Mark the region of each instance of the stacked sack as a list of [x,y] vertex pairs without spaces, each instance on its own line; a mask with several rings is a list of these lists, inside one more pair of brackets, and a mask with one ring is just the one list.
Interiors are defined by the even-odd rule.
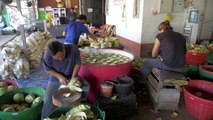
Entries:
[[24,77],[25,78],[29,76],[29,63],[23,53],[22,54],[19,58],[15,63],[13,68],[13,72],[16,77],[19,78]]
[[50,42],[54,41],[54,39],[49,32],[44,32],[44,36],[46,40],[46,41],[45,45],[44,43],[42,48],[44,52],[45,50],[46,52],[47,46]]
[[3,57],[3,59],[10,61],[13,63],[15,62],[17,58],[19,58],[20,55],[22,51],[22,48],[20,46],[13,42],[9,42],[9,43],[5,45],[5,46],[2,50],[1,52]]
[[29,58],[30,69],[31,68],[38,68],[40,66],[41,62],[41,60],[46,49],[48,43],[53,41],[54,40],[51,35],[47,32],[34,32],[36,33],[32,33],[29,37],[26,38],[27,47]]
[[13,63],[7,60],[6,59],[3,63],[3,64],[0,65],[0,72],[1,76],[3,79],[12,78],[16,75],[13,74]]
[[52,41],[54,40],[50,34],[51,33],[45,32],[36,32],[34,33],[33,33],[26,38],[27,50],[29,57],[29,61],[27,61],[26,57],[23,52],[24,48],[23,47],[23,43],[21,37],[21,36],[16,37],[14,40],[6,44],[1,51],[3,56],[4,62],[1,66],[0,64],[0,73],[2,78],[5,79],[13,77],[17,77],[18,78],[24,77],[25,78],[29,76],[29,72],[30,68],[36,68],[40,66],[42,57],[47,47],[47,44]]
[[[3,79],[15,77],[13,76],[17,76],[13,73],[14,64],[16,64],[19,60],[20,56],[22,52],[22,48],[16,43],[12,41],[10,42],[8,42],[4,47],[3,49],[2,47],[2,51],[1,51],[3,59],[5,60],[1,66],[0,65],[0,70],[1,76]],[[24,72],[26,72],[25,70]]]

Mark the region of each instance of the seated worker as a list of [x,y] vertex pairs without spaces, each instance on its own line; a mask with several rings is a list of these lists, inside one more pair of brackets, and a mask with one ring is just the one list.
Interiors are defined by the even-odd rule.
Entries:
[[94,35],[90,33],[86,26],[84,24],[86,21],[87,17],[84,15],[80,15],[79,18],[74,21],[73,21],[68,24],[63,32],[63,36],[65,36],[66,37],[64,43],[65,44],[73,44],[77,46],[78,44],[79,38],[82,33],[85,33],[95,41],[99,41],[98,40]]
[[159,33],[156,37],[153,49],[152,50],[152,57],[156,58],[159,54],[161,57],[160,59],[148,59],[144,61],[144,65],[141,70],[142,78],[142,83],[145,83],[149,74],[152,70],[153,68],[157,68],[163,70],[173,71],[178,72],[183,72],[185,64],[186,43],[184,36],[179,33],[173,31],[171,26],[170,25],[169,21],[165,21],[161,23],[160,23],[158,27]]
[[69,44],[68,45],[64,44],[61,43],[57,41],[52,41],[48,46],[48,48],[44,55],[43,60],[43,67],[46,72],[50,75],[48,83],[46,90],[46,94],[45,94],[43,106],[42,111],[42,118],[48,117],[48,116],[51,112],[53,109],[52,96],[60,86],[61,84],[66,85],[67,85],[70,79],[74,77],[77,77],[77,75],[79,71],[81,63],[80,57],[80,53],[78,49],[75,45]]

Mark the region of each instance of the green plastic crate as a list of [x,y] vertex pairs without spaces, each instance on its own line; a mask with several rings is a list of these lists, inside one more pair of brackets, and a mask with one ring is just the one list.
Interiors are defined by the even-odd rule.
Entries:
[[[62,107],[55,109],[49,116],[49,118],[57,118],[61,116],[63,113],[64,115],[72,109],[68,107],[67,107]],[[92,111],[96,114],[100,116],[98,117],[102,120],[105,120],[105,112],[103,111],[99,108],[93,105],[88,105],[91,106],[91,111]]]
[[[37,106],[27,109],[23,111],[17,112],[6,112],[0,111],[0,120],[40,120],[41,118],[41,111],[43,104],[43,102],[42,102],[37,105]],[[13,100],[13,98],[14,94],[19,93],[29,94],[30,93],[34,94],[43,98],[45,92],[42,88],[38,87],[26,87],[24,88],[20,88],[10,92],[8,92],[0,97],[0,107],[3,104],[14,103]]]

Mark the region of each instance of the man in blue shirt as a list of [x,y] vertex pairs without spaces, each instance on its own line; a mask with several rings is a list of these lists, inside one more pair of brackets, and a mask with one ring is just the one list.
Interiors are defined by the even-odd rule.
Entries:
[[71,45],[64,45],[57,41],[52,41],[48,46],[48,48],[44,55],[43,60],[43,67],[46,72],[50,75],[50,79],[47,86],[46,91],[45,97],[44,98],[44,102],[42,110],[42,118],[48,117],[48,116],[51,112],[53,108],[52,100],[52,96],[60,86],[61,84],[66,85],[67,85],[69,81],[72,77],[76,77],[79,71],[81,62],[80,57],[80,53],[78,49],[75,45],[69,44]]
[[63,32],[63,36],[65,36],[66,37],[64,43],[67,44],[75,44],[77,47],[79,39],[79,38],[82,33],[85,33],[90,36],[93,40],[98,41],[98,40],[94,35],[90,33],[86,26],[84,24],[86,21],[87,17],[84,15],[80,15],[78,19],[76,20],[71,21],[66,27],[64,31]]

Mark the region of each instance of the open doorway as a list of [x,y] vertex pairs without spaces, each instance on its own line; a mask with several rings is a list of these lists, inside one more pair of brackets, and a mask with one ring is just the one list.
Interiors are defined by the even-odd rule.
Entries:
[[87,17],[87,21],[88,23],[92,23],[93,26],[98,27],[104,24],[105,24],[105,0],[79,0],[79,6],[80,14],[85,14]]

